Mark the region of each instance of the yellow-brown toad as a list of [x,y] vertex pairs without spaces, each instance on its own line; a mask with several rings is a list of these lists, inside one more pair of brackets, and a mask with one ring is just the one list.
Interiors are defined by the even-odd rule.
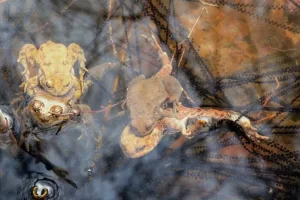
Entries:
[[[42,44],[38,50],[31,44],[27,44],[22,47],[20,51],[18,61],[24,68],[23,74],[24,78],[22,85],[20,87],[24,89],[24,92],[31,97],[36,95],[36,93],[45,92],[53,96],[58,96],[62,98],[68,98],[68,101],[76,102],[91,83],[90,81],[84,81],[83,77],[87,70],[85,67],[85,59],[83,50],[78,44],[73,43],[66,47],[63,44],[55,43],[51,41],[47,41],[46,43]],[[76,77],[74,71],[74,66],[77,61],[79,62],[79,78]]]

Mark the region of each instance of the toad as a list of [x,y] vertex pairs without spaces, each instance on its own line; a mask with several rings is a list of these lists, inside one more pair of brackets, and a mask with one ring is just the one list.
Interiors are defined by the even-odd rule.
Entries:
[[[130,82],[128,87],[126,100],[128,109],[129,109],[131,122],[130,123],[131,128],[139,135],[142,136],[148,135],[154,128],[157,124],[157,121],[165,117],[172,117],[176,118],[176,107],[179,102],[179,99],[183,90],[179,81],[175,77],[171,76],[172,69],[171,62],[168,56],[161,48],[153,35],[153,44],[154,48],[158,51],[159,56],[162,61],[162,67],[156,74],[151,77],[147,79],[144,75],[140,75],[134,79]],[[168,109],[169,103],[173,109]]]
[[[87,89],[91,82],[92,81],[83,81],[84,74],[88,71],[85,67],[85,59],[83,50],[78,44],[73,43],[66,47],[63,44],[55,43],[51,41],[47,41],[46,43],[42,44],[38,50],[37,50],[35,46],[31,44],[27,44],[22,47],[20,51],[18,61],[24,68],[22,74],[24,78],[23,82],[20,87],[23,88],[24,92],[31,97],[36,96],[36,93],[43,91],[53,96],[57,96],[61,98],[65,98],[69,101],[73,103],[77,101]],[[79,78],[75,76],[74,66],[77,61],[79,62]]]

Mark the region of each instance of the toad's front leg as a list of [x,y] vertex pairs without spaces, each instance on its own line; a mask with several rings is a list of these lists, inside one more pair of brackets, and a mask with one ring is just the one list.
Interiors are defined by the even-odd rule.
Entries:
[[259,135],[256,128],[252,126],[250,120],[244,116],[241,116],[241,114],[231,111],[227,111],[231,113],[230,116],[230,120],[234,121],[235,122],[241,126],[244,130],[247,136],[251,139],[258,142],[262,140],[269,140],[269,137],[265,136]]
[[83,81],[82,85],[80,81],[80,80],[75,77],[73,77],[74,86],[75,92],[73,100],[76,104],[78,101],[82,96],[88,89],[93,83],[91,80]]

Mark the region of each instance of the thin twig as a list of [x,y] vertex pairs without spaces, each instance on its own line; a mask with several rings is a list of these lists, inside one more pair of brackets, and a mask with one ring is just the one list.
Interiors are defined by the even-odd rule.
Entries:
[[112,30],[111,21],[110,23],[111,13],[111,9],[112,5],[111,4],[111,0],[109,0],[108,5],[108,15],[107,17],[108,23],[109,37],[111,41],[113,52],[113,53],[116,58],[118,57],[118,53],[115,47],[115,44],[113,40]]
[[[276,85],[276,86],[275,90],[271,93],[269,97],[266,98],[263,104],[263,107],[265,107],[268,103],[270,100],[274,95],[280,86],[280,82],[278,81],[277,77],[275,77]],[[273,116],[269,117],[266,117],[261,119],[256,122],[258,123],[264,121],[268,119],[273,118]],[[260,115],[261,115],[262,111],[260,111],[257,115],[258,118]]]
[[273,50],[283,52],[292,51],[296,51],[296,49],[287,49],[285,50],[273,47],[269,46],[268,47],[268,48]]
[[184,48],[178,63],[178,66],[179,68],[182,61],[185,51],[185,48]]
[[202,0],[198,1],[203,4],[205,6],[218,7],[218,5],[216,4],[208,3]]
[[264,106],[268,105],[267,104],[270,100],[272,96],[274,96],[276,89],[277,91],[280,86],[280,84],[277,78],[278,77],[275,77],[276,83],[276,87],[272,94],[266,99],[263,105]]
[[[110,106],[104,107],[104,109],[98,110],[85,111],[81,111],[81,113],[100,113],[105,112],[105,111],[114,107],[124,102],[124,100],[121,101]],[[66,113],[58,114],[53,112],[49,112],[49,113],[54,115],[61,116],[74,115],[74,113]]]
[[175,53],[173,53],[170,63],[172,65],[173,60],[175,55]]
[[276,114],[273,114],[273,115],[262,118],[254,122],[257,124],[261,123],[261,122],[269,120],[274,118],[275,116],[276,118]]
[[[31,32],[29,33],[35,33],[40,31],[46,27],[51,23],[49,22],[54,22],[58,17],[56,16],[54,17],[39,27]],[[60,11],[62,12],[59,12],[59,15],[63,14],[65,12],[74,4],[76,0],[72,0],[65,8]]]
[[195,104],[195,103],[189,96],[185,90],[183,90],[183,94],[186,96],[187,100],[188,100],[192,103]]
[[104,107],[104,109],[91,111],[82,111],[82,113],[98,113],[105,112],[105,111],[114,107],[122,103],[124,100],[123,100],[119,102],[107,107]]
[[201,13],[198,17],[191,30],[187,38],[191,38],[190,37],[193,31],[201,16],[203,12],[203,8],[201,12]]
[[[203,8],[202,8],[201,12],[194,24],[187,38],[188,39],[189,39],[193,31],[196,26],[196,25],[201,17],[203,13],[203,12],[205,9],[207,13],[206,7],[205,7]],[[178,63],[178,66],[179,68],[182,61],[185,51],[185,49],[184,47]],[[179,45],[180,45],[184,42],[185,42],[186,39],[185,39],[178,44]]]

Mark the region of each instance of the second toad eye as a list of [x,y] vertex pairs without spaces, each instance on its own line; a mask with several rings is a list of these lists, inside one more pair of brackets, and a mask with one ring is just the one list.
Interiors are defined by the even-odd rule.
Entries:
[[41,109],[44,105],[41,101],[35,100],[33,103],[33,109],[36,111]]
[[61,114],[63,112],[63,108],[60,106],[52,106],[51,108],[51,112],[55,113],[56,114]]
[[64,87],[69,87],[70,86],[70,82],[69,82],[65,84]]
[[48,88],[52,88],[53,86],[53,85],[52,81],[48,80],[47,82],[46,80],[46,85]]

